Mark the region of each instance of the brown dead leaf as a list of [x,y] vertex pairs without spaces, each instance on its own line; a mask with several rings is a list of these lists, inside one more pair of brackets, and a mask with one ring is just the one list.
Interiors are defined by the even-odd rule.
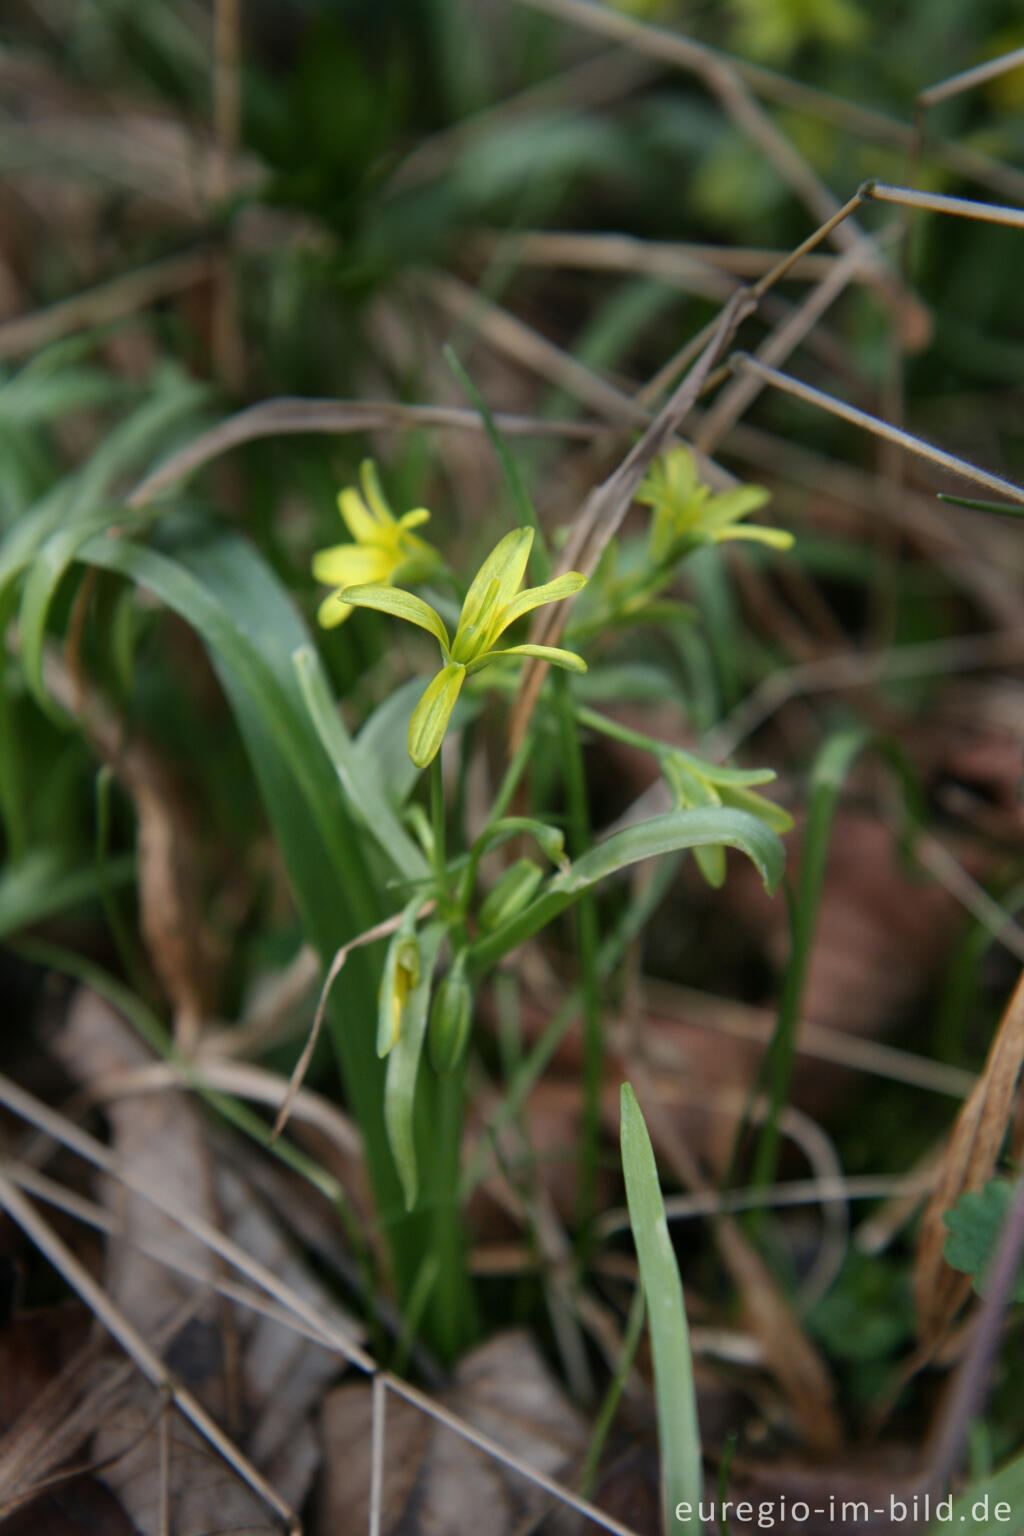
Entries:
[[[508,1536],[533,1527],[553,1502],[546,1493],[391,1392],[386,1397],[381,1536],[434,1536]],[[495,1337],[461,1361],[451,1390],[440,1395],[443,1405],[548,1477],[567,1479],[586,1446],[586,1426],[549,1373],[528,1335],[516,1332]],[[339,1388],[325,1400],[322,1421],[325,1454],[324,1473],[314,1530],[325,1536],[368,1528],[372,1425],[372,1386],[362,1382]]]
[[1024,1060],[1024,977],[1022,973],[999,1025],[984,1068],[953,1127],[937,1184],[922,1221],[913,1277],[913,1290],[922,1347],[930,1351],[938,1345],[971,1290],[970,1277],[953,1270],[944,1260],[943,1249],[948,1234],[942,1217],[962,1194],[980,1189],[994,1173],[1003,1143],[1013,1119],[1018,1080]]
[[[163,1353],[169,1370],[213,1415],[288,1504],[300,1505],[310,1488],[320,1456],[311,1418],[339,1367],[338,1355],[276,1321],[219,1299],[212,1290],[219,1263],[201,1241],[143,1198],[111,1180],[102,1180],[102,1196],[122,1227],[108,1254],[107,1290],[129,1320],[155,1344],[170,1319],[174,1337]],[[215,1225],[352,1338],[359,1332],[292,1252],[248,1185],[227,1167],[212,1166],[205,1126],[182,1091],[172,1089],[113,1098],[106,1108],[114,1150],[153,1190],[184,1198],[195,1215]],[[141,1379],[99,1427],[93,1453],[108,1463],[103,1479],[122,1499],[142,1536],[159,1531],[165,1496],[175,1536],[194,1536],[224,1528],[261,1535],[281,1527],[266,1505],[177,1413],[169,1416],[163,1437],[154,1424],[156,1395]],[[57,1049],[66,1067],[102,1102],[105,1089],[153,1058],[106,1002],[83,990],[75,999]],[[173,1248],[193,1273],[183,1276],[139,1252],[139,1242]]]

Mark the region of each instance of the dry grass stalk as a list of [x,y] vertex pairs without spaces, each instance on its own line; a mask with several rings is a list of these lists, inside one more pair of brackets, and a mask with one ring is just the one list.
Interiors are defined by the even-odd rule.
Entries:
[[300,1536],[301,1522],[189,1391],[175,1382],[154,1350],[117,1307],[112,1304],[105,1292],[25,1196],[4,1174],[0,1172],[0,1205],[52,1264],[134,1362],[139,1371],[158,1391],[171,1401],[242,1480],[282,1519],[288,1531]]
[[939,1344],[971,1290],[971,1278],[951,1269],[942,1255],[947,1233],[942,1217],[962,1194],[980,1189],[995,1172],[1004,1141],[1013,1117],[1019,1075],[1024,1064],[1024,976],[1022,972],[998,1029],[982,1074],[960,1112],[951,1135],[935,1189],[922,1221],[913,1275],[913,1290],[922,1347],[932,1352]]

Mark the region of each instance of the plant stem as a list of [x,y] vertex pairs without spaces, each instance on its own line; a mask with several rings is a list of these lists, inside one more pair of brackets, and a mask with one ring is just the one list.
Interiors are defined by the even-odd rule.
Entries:
[[430,788],[432,827],[434,839],[433,861],[439,889],[439,896],[443,899],[447,893],[447,868],[445,804],[442,759],[439,751],[430,767]]
[[430,1130],[437,1148],[430,1194],[433,1206],[431,1251],[437,1262],[437,1280],[432,1289],[429,1305],[431,1343],[445,1361],[453,1361],[472,1339],[476,1331],[475,1307],[466,1263],[465,1236],[461,1215],[460,1168],[465,1098],[465,1056],[456,1068],[435,1080]]
[[[578,1221],[578,1255],[583,1262],[590,1246],[596,1206],[600,1132],[600,1098],[603,1079],[604,1061],[598,970],[599,933],[594,895],[586,891],[580,898],[575,913],[582,993],[584,1045],[583,1080],[584,1096],[579,1155]],[[582,753],[568,680],[560,675],[554,680],[567,795],[570,846],[573,857],[580,858],[590,846],[590,820]]]

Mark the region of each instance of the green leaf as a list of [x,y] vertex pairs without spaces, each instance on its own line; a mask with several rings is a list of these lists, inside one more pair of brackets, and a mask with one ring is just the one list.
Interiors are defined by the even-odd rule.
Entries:
[[517,657],[526,656],[541,659],[572,672],[580,674],[586,673],[587,666],[583,659],[574,653],[563,649],[549,646],[525,643],[488,652],[470,664],[467,670],[475,672],[495,661],[499,661],[509,657]]
[[939,493],[938,499],[944,502],[974,510],[1017,517],[1024,517],[1024,505],[1012,503],[1004,503],[968,498],[947,494]]
[[523,834],[533,837],[551,862],[560,866],[566,866],[564,850],[565,838],[563,831],[559,828],[534,818],[514,816],[501,818],[486,828],[474,846],[474,854],[479,858],[486,852],[502,845],[514,837]]
[[408,836],[382,791],[382,781],[347,733],[330,692],[330,686],[318,654],[312,646],[306,645],[296,650],[292,659],[302,696],[316,731],[335,768],[346,797],[356,815],[391,860],[397,872],[408,878],[423,878],[429,871],[419,848]]
[[[689,767],[678,754],[667,754],[663,760],[663,771],[670,786],[681,805],[692,808],[719,806],[723,801],[715,787],[703,776]],[[706,881],[716,890],[724,884],[726,874],[725,851],[720,845],[694,849],[696,861]]]
[[19,612],[19,630],[21,641],[21,663],[28,686],[40,707],[58,723],[69,724],[66,714],[52,700],[45,687],[43,676],[43,656],[46,628],[50,608],[62,579],[74,562],[81,546],[97,534],[104,531],[124,514],[112,510],[92,516],[54,533],[43,544],[29,568],[22,594]]
[[587,578],[578,572],[568,572],[540,586],[529,588],[512,598],[503,613],[501,627],[497,634],[502,633],[521,617],[537,608],[573,595],[581,590],[586,584]]
[[[1007,1219],[1015,1198],[1017,1186],[1009,1180],[997,1178],[989,1181],[982,1190],[961,1195],[952,1208],[945,1213],[943,1219],[950,1234],[944,1246],[944,1257],[953,1268],[972,1276],[977,1293],[985,1295],[989,1272]],[[1024,1266],[1012,1294],[1015,1301],[1024,1301]]]
[[365,584],[347,588],[339,594],[340,601],[356,606],[367,607],[401,618],[432,634],[438,641],[445,655],[450,651],[449,638],[445,625],[438,614],[426,602],[412,594],[390,586],[371,584]]
[[672,811],[616,833],[588,851],[562,874],[555,876],[530,906],[493,934],[477,941],[470,954],[474,967],[481,970],[492,965],[545,926],[584,891],[615,872],[641,860],[680,850],[719,844],[735,847],[752,859],[769,891],[774,890],[784,873],[785,853],[779,838],[759,820],[742,811],[723,808]]
[[787,551],[792,548],[795,542],[794,536],[788,531],[759,525],[728,526],[714,533],[712,541],[719,543],[730,541],[743,541],[759,543],[779,551]]
[[59,852],[55,850],[36,848],[17,861],[8,862],[0,875],[0,940],[42,920],[102,898],[105,889],[130,884],[135,874],[135,861],[133,855],[124,855],[78,869],[68,869]]
[[420,967],[419,980],[407,998],[400,1035],[388,1057],[384,1096],[384,1114],[390,1148],[402,1187],[406,1209],[414,1207],[418,1188],[418,1175],[415,1150],[414,1119],[415,1095],[425,1036],[433,977],[445,931],[444,924],[437,922],[426,926],[419,936]]
[[[652,1146],[633,1088],[626,1083],[621,1088],[621,1152],[628,1208],[646,1304],[654,1371],[663,1500],[663,1527],[666,1532],[686,1531],[698,1536],[702,1527],[697,1510],[702,1490],[702,1457],[692,1359],[682,1287],[668,1228]],[[692,1506],[692,1519],[678,1519],[675,1512],[680,1504]]]
[[411,716],[409,729],[408,748],[410,757],[417,767],[424,768],[434,759],[441,745],[450,716],[466,676],[466,668],[458,663],[449,663],[431,680]]
[[782,807],[764,796],[752,793],[744,788],[724,784],[720,789],[720,798],[723,804],[748,812],[757,817],[778,834],[783,835],[791,831],[794,824],[791,814]]
[[[511,531],[502,538],[480,567],[469,588],[463,606],[459,627],[460,634],[482,622],[486,624],[491,616],[504,608],[518,591],[524,577],[534,537],[533,528],[520,528]],[[495,587],[492,596],[490,590],[493,582]]]

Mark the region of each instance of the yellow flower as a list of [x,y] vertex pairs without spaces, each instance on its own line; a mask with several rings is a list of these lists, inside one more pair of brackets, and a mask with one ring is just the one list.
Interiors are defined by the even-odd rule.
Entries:
[[421,599],[388,586],[372,584],[352,587],[340,593],[343,603],[369,607],[398,616],[436,636],[445,664],[431,681],[412,714],[409,730],[409,754],[418,768],[427,766],[439,750],[451,713],[466,677],[501,659],[533,656],[575,672],[586,672],[585,663],[574,653],[553,647],[530,644],[498,646],[499,639],[516,620],[536,608],[574,594],[584,586],[587,578],[576,572],[568,572],[543,585],[519,592],[533,542],[532,529],[517,529],[504,537],[481,566],[467,593],[454,639],[450,640],[441,616]]
[[318,619],[323,627],[336,627],[352,614],[352,608],[338,599],[347,587],[370,583],[388,585],[396,582],[413,583],[426,579],[441,561],[436,549],[411,531],[427,521],[431,514],[424,508],[413,509],[396,520],[384,497],[373,460],[366,459],[360,466],[361,493],[353,487],[343,488],[338,497],[339,511],[354,540],[318,551],[314,556],[312,568],[315,579],[338,589],[319,606]]
[[794,541],[790,532],[762,526],[741,524],[740,520],[770,500],[770,493],[761,486],[743,486],[718,494],[700,482],[695,458],[689,449],[681,445],[671,449],[656,460],[638,489],[635,499],[653,509],[649,541],[650,557],[656,565],[672,562],[701,545],[739,539],[762,543],[778,550],[790,549]]

